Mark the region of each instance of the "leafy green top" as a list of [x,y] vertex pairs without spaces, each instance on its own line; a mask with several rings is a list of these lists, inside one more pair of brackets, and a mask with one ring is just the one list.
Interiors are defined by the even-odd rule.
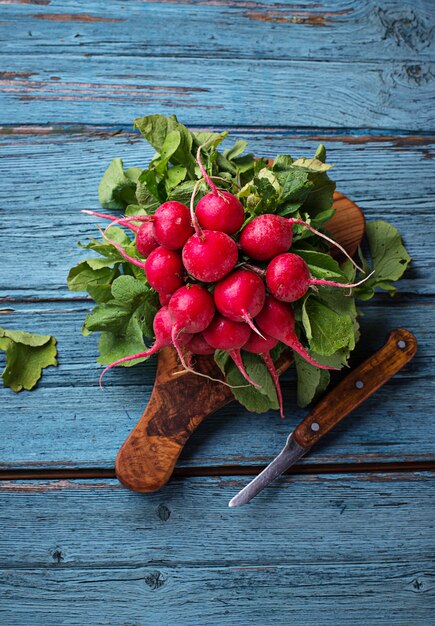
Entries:
[[[263,212],[300,218],[318,228],[323,227],[335,212],[332,206],[335,184],[329,177],[330,166],[326,162],[326,151],[323,145],[319,146],[313,158],[294,159],[286,154],[277,156],[270,167],[267,161],[244,153],[248,143],[240,140],[224,151],[216,150],[228,133],[191,132],[174,117],[153,115],[135,120],[135,126],[157,152],[148,167],[142,170],[135,168],[124,169],[121,159],[114,159],[103,176],[99,189],[100,204],[106,209],[119,209],[128,216],[154,213],[160,204],[169,199],[189,203],[195,183],[202,176],[195,158],[199,146],[209,142],[202,161],[208,173],[223,179],[220,184],[238,195],[246,209],[246,223]],[[152,321],[158,307],[158,296],[149,286],[142,271],[124,260],[111,244],[93,239],[83,247],[100,255],[85,260],[71,270],[68,279],[70,290],[86,291],[98,304],[84,321],[83,334],[101,332],[99,363],[104,364],[144,349],[144,336],[152,337]],[[294,305],[298,334],[318,361],[336,367],[345,366],[359,336],[358,313],[354,298],[370,299],[378,287],[392,293],[396,290],[392,284],[401,277],[410,260],[397,230],[387,222],[379,221],[367,224],[368,260],[360,254],[365,269],[374,269],[376,273],[350,296],[344,291],[323,286],[311,291]],[[314,277],[346,282],[355,280],[355,272],[349,261],[340,265],[330,254],[324,243],[306,229],[296,227],[292,250],[305,259]],[[276,391],[266,367],[258,355],[243,353],[243,359],[249,375],[262,386],[260,390],[250,386],[234,389],[235,397],[251,411],[261,412],[277,407]],[[329,372],[312,366],[296,356],[295,360],[298,383],[298,402],[302,407],[308,404],[329,384]],[[246,384],[232,360],[224,353],[217,351],[214,357],[229,383],[236,386]],[[130,256],[140,258],[132,241],[122,229],[112,226],[109,236],[124,247]],[[209,190],[202,182],[196,201]],[[279,344],[272,353],[275,359],[285,346]]]
[[56,339],[54,337],[13,330],[8,330],[0,327],[0,350],[6,351],[6,366],[2,374],[4,384],[17,393],[23,389],[30,390],[36,385],[42,374],[42,369],[52,365],[57,365]]

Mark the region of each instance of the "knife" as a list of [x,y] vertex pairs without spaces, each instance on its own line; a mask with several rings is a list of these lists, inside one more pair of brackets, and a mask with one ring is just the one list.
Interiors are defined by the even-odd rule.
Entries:
[[417,343],[415,336],[407,330],[399,328],[391,331],[384,346],[358,367],[350,372],[337,386],[320,401],[314,409],[296,428],[289,436],[283,449],[267,467],[235,496],[229,501],[229,507],[237,507],[247,503],[274,480],[294,464],[303,456],[328,432],[368,398],[411,360],[416,353]]

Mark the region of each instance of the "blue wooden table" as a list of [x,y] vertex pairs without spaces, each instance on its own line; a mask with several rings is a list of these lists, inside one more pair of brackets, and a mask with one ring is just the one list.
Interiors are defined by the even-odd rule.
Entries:
[[[46,371],[35,392],[17,394],[0,387],[0,623],[7,625],[111,624],[146,625],[352,625],[390,624],[430,626],[434,618],[434,353],[434,117],[433,42],[435,3],[430,2],[332,0],[326,3],[284,1],[116,0],[0,0],[0,95],[1,243],[0,287],[2,326],[57,335],[60,367]],[[152,389],[155,363],[112,372],[105,394],[98,389],[97,339],[81,337],[81,323],[92,302],[66,290],[66,270],[84,256],[74,243],[92,234],[94,227],[78,210],[97,207],[97,182],[113,156],[121,156],[128,166],[145,165],[153,154],[131,127],[133,117],[156,113],[176,114],[185,125],[198,128],[230,129],[232,138],[245,137],[257,155],[310,154],[319,142],[327,144],[339,190],[358,202],[369,219],[386,218],[400,229],[414,261],[395,298],[380,296],[363,306],[362,337],[353,365],[381,345],[389,329],[404,325],[417,335],[420,350],[412,362],[286,476],[244,508],[228,510],[227,500],[280,449],[287,434],[304,414],[294,404],[295,386],[291,372],[284,379],[287,419],[282,422],[276,414],[252,415],[233,405],[210,417],[191,438],[171,483],[159,493],[143,496],[126,491],[114,478],[113,461],[118,448],[140,416]]]

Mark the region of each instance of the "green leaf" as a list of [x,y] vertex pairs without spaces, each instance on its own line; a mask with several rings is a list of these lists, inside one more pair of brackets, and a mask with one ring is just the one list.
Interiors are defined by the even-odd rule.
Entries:
[[[125,328],[121,331],[117,332],[102,332],[98,346],[100,354],[96,361],[102,365],[107,365],[119,359],[142,352],[146,351],[147,347],[144,343],[142,329],[137,319],[132,317]],[[147,359],[143,357],[122,363],[123,367],[130,367]]]
[[291,165],[292,165],[293,161],[292,157],[288,155],[278,155],[274,160],[272,168],[274,172],[284,172],[290,169]]
[[137,170],[132,168],[124,172],[123,161],[119,158],[115,158],[106,170],[99,185],[98,193],[101,206],[107,209],[124,209],[135,198],[136,180]]
[[396,281],[401,278],[411,260],[411,258],[403,245],[400,234],[397,229],[386,221],[375,221],[367,223],[366,231],[373,267],[375,269],[377,281]]
[[316,150],[315,155],[315,159],[324,163],[326,162],[326,149],[324,145],[323,144],[319,144],[318,148]]
[[231,148],[224,151],[223,154],[228,160],[232,160],[239,156],[244,152],[248,145],[248,142],[247,142],[243,140],[237,140]]
[[134,128],[137,128],[148,142],[156,151],[160,153],[167,135],[172,131],[178,128],[179,124],[175,115],[167,117],[157,114],[135,119],[134,122]]
[[314,298],[308,298],[305,304],[306,313],[309,320],[309,328],[305,328],[311,350],[326,356],[334,354],[338,349],[354,344],[354,328],[352,318],[348,315],[338,313]]
[[275,409],[279,408],[275,387],[273,381],[263,360],[260,356],[242,351],[242,356],[245,367],[250,377],[256,382],[261,385],[261,389],[256,389],[246,381],[231,358],[226,352],[220,351],[215,351],[215,360],[225,375],[228,383],[234,386],[232,392],[236,399],[251,412],[262,413],[270,409]]
[[299,249],[296,247],[292,247],[292,252],[297,254],[303,258],[307,263],[311,273],[314,277],[324,279],[330,279],[336,282],[345,282],[346,278],[340,268],[338,262],[329,255],[324,253],[309,250]]
[[[183,203],[189,205],[195,184],[195,181],[185,181],[172,190],[169,194],[169,199],[178,201]],[[202,196],[198,193],[197,200]]]
[[23,331],[7,330],[0,326],[0,350],[6,351],[6,366],[2,374],[4,384],[17,393],[23,389],[29,390],[33,388],[41,377],[43,368],[57,365],[57,356],[56,341],[55,337],[28,333]]
[[92,298],[97,302],[104,302],[111,297],[111,283],[119,274],[119,270],[107,267],[103,267],[95,269],[89,264],[98,261],[98,259],[90,259],[80,263],[71,269],[68,275],[67,281],[69,290],[78,292],[87,291]]
[[316,367],[310,364],[297,354],[295,354],[295,362],[297,374],[297,402],[300,407],[305,407],[309,404],[325,390],[328,385],[330,380],[330,376],[328,371]]
[[[396,228],[387,222],[382,220],[367,223],[366,228],[366,234],[368,242],[372,264],[375,274],[355,291],[357,297],[362,300],[368,300],[374,295],[376,286],[393,294],[397,290],[391,283],[400,279],[406,270],[411,260],[411,258],[403,244],[400,234]],[[364,262],[364,269],[368,269],[368,263]]]
[[276,177],[281,187],[281,191],[279,199],[280,203],[290,202],[302,204],[309,194],[313,186],[308,179],[308,173],[303,171],[287,170],[289,171],[277,172]]
[[112,299],[95,307],[85,320],[83,328],[83,334],[89,334],[100,330],[104,333],[100,341],[100,356],[99,363],[106,364],[123,357],[145,350],[143,335],[152,337],[154,333],[152,326],[154,318],[159,306],[157,294],[144,282],[130,275],[124,275],[119,277],[112,283]]
[[178,165],[172,167],[168,169],[166,179],[166,189],[168,194],[182,182],[185,178],[187,174],[187,170],[183,165]]
[[192,153],[193,140],[194,140],[193,134],[184,126],[178,122],[176,116],[167,117],[160,115],[152,115],[134,120],[134,127],[139,129],[141,133],[145,138],[157,151],[160,155],[167,137],[172,131],[178,131],[180,135],[180,143],[176,151],[171,155],[170,162],[175,165],[179,164],[185,166],[191,178],[195,178],[195,170],[197,165],[196,160]]

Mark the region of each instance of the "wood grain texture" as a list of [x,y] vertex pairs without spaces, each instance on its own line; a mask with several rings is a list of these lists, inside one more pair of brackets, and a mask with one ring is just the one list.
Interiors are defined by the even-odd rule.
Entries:
[[[121,483],[135,491],[144,492],[156,491],[166,484],[172,474],[178,459],[187,440],[204,419],[233,400],[231,389],[218,382],[222,377],[213,357],[199,359],[195,369],[216,380],[200,378],[186,371],[180,374],[179,360],[174,349],[166,348],[159,353],[155,382],[149,402],[139,421],[119,450],[115,463],[116,474]],[[328,223],[331,236],[352,256],[361,244],[365,229],[365,219],[359,207],[348,198],[335,191],[334,196],[334,207],[336,212],[333,219]],[[278,375],[294,362],[291,350],[283,354],[277,369]]]
[[[252,2],[239,1],[178,1],[152,2],[141,0],[129,0],[127,4],[121,0],[88,0],[85,7],[75,0],[44,0],[39,3],[2,2],[2,17],[0,25],[0,38],[8,43],[5,51],[16,55],[27,54],[30,46],[36,54],[51,54],[54,49],[64,54],[99,55],[116,54],[130,57],[165,56],[170,52],[171,56],[192,57],[286,59],[360,60],[364,61],[397,60],[420,62],[433,57],[434,49],[432,32],[435,15],[433,3],[429,1],[407,2],[392,0],[381,5],[374,0],[331,0],[323,5],[306,1],[296,3],[291,0]],[[14,39],[8,36],[12,26],[14,30]]]
[[[54,333],[59,339],[59,367],[45,371],[36,392],[16,394],[0,385],[0,432],[0,467],[5,469],[22,468],[113,468],[116,452],[138,420],[150,396],[155,375],[156,359],[132,368],[117,368],[109,373],[103,393],[98,387],[97,338],[81,336],[82,322],[92,303],[84,302],[42,302],[30,304],[4,303],[0,325],[46,334]],[[361,319],[362,337],[351,363],[354,367],[381,346],[392,327],[406,326],[414,332],[419,342],[419,350],[414,360],[371,399],[355,412],[349,422],[345,420],[302,464],[433,459],[434,421],[427,418],[432,414],[435,389],[432,370],[435,354],[433,327],[435,320],[435,303],[433,298],[386,298],[360,304],[364,315]],[[287,435],[307,412],[296,408],[294,375],[291,369],[283,378],[286,420],[281,420],[275,410],[259,416],[250,414],[239,405],[231,405],[210,416],[189,440],[179,462],[180,467],[235,465],[263,465],[280,450]],[[5,356],[0,352],[0,368]]]
[[196,623],[206,626],[229,623],[233,626],[259,625],[287,622],[315,626],[334,626],[351,623],[356,626],[366,626],[369,615],[371,625],[428,626],[433,613],[435,573],[431,562],[410,561],[403,563],[337,565],[333,563],[301,565],[296,564],[245,566],[157,566],[126,568],[52,568],[44,571],[27,569],[0,571],[0,590],[4,597],[0,611],[9,626],[21,626],[30,622],[53,626],[64,624],[82,626],[84,617],[89,623],[146,626],[151,623],[186,626]]
[[320,127],[327,128],[346,127],[380,129],[405,129],[409,131],[429,131],[434,129],[432,112],[434,103],[433,64],[426,60],[420,64],[396,61],[347,63],[338,61],[235,59],[168,57],[129,57],[122,60],[114,53],[106,55],[65,55],[55,49],[49,56],[34,54],[30,45],[26,54],[2,53],[2,66],[7,74],[0,82],[0,124],[49,124],[54,122],[128,124],[136,117],[158,112],[167,115],[175,114],[187,125],[232,125],[253,126]]
[[[98,208],[97,190],[100,177],[113,156],[121,156],[127,166],[146,165],[152,157],[152,150],[137,133],[127,132],[119,128],[71,127],[6,128],[0,136],[0,172],[3,182],[3,192],[0,207],[3,227],[0,231],[0,243],[3,261],[0,265],[0,297],[23,298],[57,297],[62,298],[82,297],[67,291],[66,282],[68,268],[90,255],[76,246],[76,242],[96,235],[95,221],[79,213],[82,208]],[[247,139],[253,152],[261,156],[289,153],[296,157],[313,154],[319,142],[326,144],[330,161],[336,164],[332,173],[339,189],[358,203],[368,220],[387,219],[400,229],[414,262],[398,288],[409,293],[434,294],[435,268],[430,240],[435,239],[435,217],[433,209],[433,176],[434,136],[391,135],[377,136],[368,134],[314,131],[307,133],[289,129],[285,131],[266,129],[262,132],[248,129],[234,129],[226,145],[239,138]],[[33,251],[32,262],[27,264],[24,273],[16,258],[28,258],[29,250]]]
[[434,610],[433,475],[426,473],[373,474],[353,476],[285,477],[242,509],[229,509],[226,502],[246,481],[237,477],[194,478],[172,481],[164,493],[142,496],[123,489],[116,481],[9,482],[0,484],[0,522],[6,531],[0,534],[0,566],[1,620],[9,626],[28,624],[129,624],[232,625],[286,623],[303,623],[309,626],[347,624],[383,624],[428,626]]
[[116,480],[4,482],[0,484],[0,518],[4,529],[8,523],[8,532],[0,535],[0,565],[2,569],[104,567],[220,566],[228,567],[295,564],[306,566],[313,564],[417,563],[430,561],[434,555],[432,536],[434,495],[433,473],[399,473],[390,474],[370,474],[323,476],[288,476],[281,478],[245,507],[229,510],[228,501],[246,482],[245,476],[185,478],[172,481],[162,493],[142,495],[125,490]]
[[342,420],[356,409],[404,367],[414,356],[417,350],[417,343],[414,335],[405,329],[395,329],[389,333],[386,344],[359,366],[355,368],[333,389],[322,398],[310,413],[293,432],[293,437],[300,446],[308,449],[319,441]]

